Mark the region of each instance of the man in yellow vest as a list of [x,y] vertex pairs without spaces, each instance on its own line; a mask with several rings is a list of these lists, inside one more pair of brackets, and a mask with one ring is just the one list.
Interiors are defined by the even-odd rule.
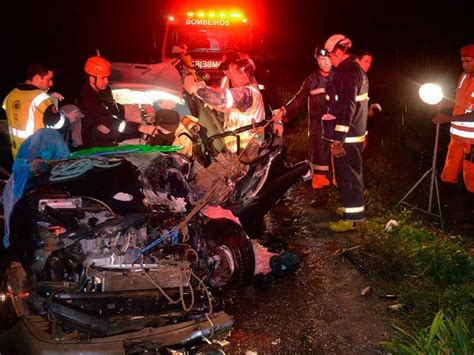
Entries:
[[29,65],[27,70],[26,81],[21,83],[8,94],[5,99],[2,106],[6,111],[8,121],[11,147],[14,159],[21,144],[24,141],[37,130],[44,127],[58,129],[61,133],[68,128],[68,121],[73,122],[79,119],[82,115],[79,110],[70,110],[64,114],[58,110],[58,101],[65,98],[61,95],[55,92],[50,94],[47,92],[53,84],[54,71],[49,67],[39,63],[34,63]]

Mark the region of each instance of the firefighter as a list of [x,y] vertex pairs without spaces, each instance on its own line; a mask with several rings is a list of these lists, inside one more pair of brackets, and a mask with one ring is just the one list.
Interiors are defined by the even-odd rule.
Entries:
[[363,49],[358,51],[355,55],[356,61],[366,73],[368,72],[372,64],[373,59],[373,55],[370,51],[366,49]]
[[[254,66],[252,62],[246,59],[240,59],[231,63],[229,69],[229,74],[232,86],[230,89],[216,88],[207,87],[203,82],[196,82],[193,77],[189,75],[185,77],[184,88],[189,94],[195,95],[207,104],[221,112],[228,112],[227,122],[225,122],[226,130],[234,130],[243,126],[249,125],[263,121],[265,117],[263,100],[254,77]],[[255,133],[253,130],[240,133],[240,148],[245,148]],[[225,142],[226,147],[230,152],[237,153],[237,141],[235,137],[226,137]],[[263,132],[258,132],[255,137],[256,141],[263,141]]]
[[100,56],[93,56],[87,59],[84,68],[86,75],[86,80],[79,96],[77,104],[81,109],[85,116],[83,117],[81,130],[83,143],[82,148],[101,146],[115,146],[122,141],[133,138],[142,138],[143,135],[154,136],[159,132],[153,125],[142,125],[139,109],[127,111],[130,107],[119,104],[113,98],[111,89],[109,85],[109,77],[111,74],[111,65],[106,59]]
[[77,108],[63,112],[58,109],[58,101],[65,99],[60,93],[48,93],[48,91],[53,84],[54,71],[49,67],[40,63],[33,63],[28,66],[25,82],[20,84],[7,95],[3,103],[3,107],[6,111],[9,129],[10,139],[13,158],[15,158],[21,143],[39,129],[44,127],[57,129],[60,133],[65,134],[69,126],[69,122],[74,122],[81,118],[81,113]]
[[331,142],[331,153],[334,160],[335,176],[342,203],[343,219],[330,223],[330,230],[337,232],[343,232],[357,228],[355,223],[365,219],[364,206],[364,192],[362,172],[362,149],[366,131],[368,108],[368,81],[367,76],[363,69],[356,63],[354,58],[348,53],[352,44],[350,39],[341,34],[335,34],[328,38],[325,44],[325,48],[328,52],[331,63],[336,68],[333,80],[327,85],[327,92],[329,96],[329,106],[328,113],[323,116],[323,133],[325,138]]
[[322,48],[316,47],[314,55],[318,68],[305,79],[296,95],[284,106],[280,109],[274,117],[274,122],[279,122],[283,119],[287,122],[295,117],[297,113],[307,105],[308,109],[308,121],[310,164],[312,175],[312,187],[317,191],[315,198],[310,204],[314,207],[326,204],[328,197],[328,188],[330,184],[329,173],[330,159],[329,146],[328,141],[322,139],[322,126],[321,117],[327,113],[326,86],[332,77],[331,63],[326,50]]

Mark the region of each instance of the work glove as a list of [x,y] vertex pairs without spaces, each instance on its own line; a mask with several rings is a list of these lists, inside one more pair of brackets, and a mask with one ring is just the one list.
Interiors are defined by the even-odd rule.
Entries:
[[60,111],[69,122],[72,123],[79,121],[80,119],[84,117],[84,114],[83,114],[78,106],[70,104],[66,105],[65,105],[60,108]]

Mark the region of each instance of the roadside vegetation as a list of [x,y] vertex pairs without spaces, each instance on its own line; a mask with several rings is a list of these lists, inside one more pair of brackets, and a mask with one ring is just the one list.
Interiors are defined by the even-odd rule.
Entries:
[[[474,237],[451,228],[441,232],[438,219],[403,206],[397,206],[398,201],[418,179],[424,170],[411,151],[398,147],[397,155],[384,153],[391,150],[390,142],[386,141],[384,149],[368,152],[364,162],[364,178],[366,190],[366,206],[368,218],[358,232],[357,243],[362,246],[353,257],[384,290],[393,295],[399,307],[389,320],[396,331],[391,339],[380,343],[381,347],[392,352],[403,354],[472,354],[474,346]],[[306,126],[303,118],[287,131],[287,153],[291,162],[306,158],[307,146]],[[425,207],[428,200],[429,178],[413,195],[413,203]],[[334,208],[338,205],[337,194],[334,190],[328,208]],[[391,228],[386,228],[389,221],[393,221]]]

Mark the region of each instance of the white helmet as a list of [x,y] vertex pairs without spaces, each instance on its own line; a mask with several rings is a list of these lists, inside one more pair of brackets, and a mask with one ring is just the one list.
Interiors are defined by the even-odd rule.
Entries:
[[324,48],[329,52],[333,52],[335,48],[338,44],[339,45],[346,48],[350,48],[352,44],[351,40],[345,36],[341,34],[335,34],[331,36],[330,36],[325,43]]

